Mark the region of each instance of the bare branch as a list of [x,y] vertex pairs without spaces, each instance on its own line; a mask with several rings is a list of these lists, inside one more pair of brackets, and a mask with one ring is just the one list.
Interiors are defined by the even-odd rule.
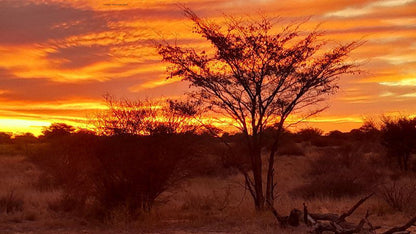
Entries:
[[350,210],[345,213],[344,213],[340,216],[336,222],[340,222],[345,221],[345,217],[346,218],[349,216],[359,207],[368,199],[374,195],[374,193],[372,193],[367,196],[359,200]]
[[405,231],[409,228],[416,223],[416,216],[415,216],[411,218],[407,223],[403,225],[398,227],[394,227],[385,232],[382,233],[384,234],[392,234],[400,232]]

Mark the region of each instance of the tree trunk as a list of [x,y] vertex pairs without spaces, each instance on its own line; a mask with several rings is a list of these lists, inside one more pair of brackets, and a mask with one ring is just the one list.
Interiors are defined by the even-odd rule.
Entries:
[[263,192],[262,167],[261,151],[259,147],[255,147],[254,151],[252,155],[252,166],[254,182],[254,188],[256,196],[255,199],[255,205],[257,211],[262,210],[266,207],[264,205],[265,201]]
[[269,206],[273,206],[274,204],[274,165],[275,153],[277,149],[277,141],[275,141],[272,146],[271,151],[269,155],[268,164],[267,178],[266,185],[266,201]]
[[271,147],[271,150],[269,155],[268,164],[267,178],[266,185],[266,201],[269,206],[273,206],[274,204],[274,189],[275,185],[274,180],[274,168],[275,156],[278,148],[279,140],[281,136],[281,133],[283,129],[283,121],[281,121],[277,129],[277,133],[276,133],[274,141]]

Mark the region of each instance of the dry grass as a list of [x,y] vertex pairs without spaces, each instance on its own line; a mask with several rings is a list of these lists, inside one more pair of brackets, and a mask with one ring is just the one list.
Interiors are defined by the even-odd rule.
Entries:
[[[189,179],[180,185],[167,191],[157,200],[154,208],[151,213],[140,216],[136,221],[127,220],[127,211],[122,208],[113,211],[104,224],[68,213],[53,209],[53,204],[61,200],[61,192],[57,189],[39,189],[38,178],[41,174],[39,170],[22,156],[8,156],[2,155],[0,159],[0,207],[2,198],[6,198],[13,194],[12,200],[21,201],[21,208],[8,212],[0,212],[0,233],[32,232],[41,233],[177,233],[306,233],[306,227],[294,229],[280,229],[276,221],[270,212],[255,212],[253,204],[249,193],[241,183],[243,179],[239,174],[226,177],[202,176]],[[305,156],[300,157],[286,156],[279,156],[276,163],[276,173],[278,185],[278,198],[274,206],[283,214],[288,214],[294,208],[302,209],[302,203],[306,202],[311,212],[326,212],[341,213],[349,209],[361,196],[356,196],[339,198],[323,197],[316,197],[308,199],[291,195],[289,192],[305,183],[305,173],[309,168],[311,158],[318,157],[319,152],[312,146],[302,145]],[[372,215],[370,218],[375,225],[381,225],[385,228],[403,223],[407,218],[407,214],[395,210],[380,196],[376,196],[365,203],[351,218],[354,223],[364,216],[368,209]]]

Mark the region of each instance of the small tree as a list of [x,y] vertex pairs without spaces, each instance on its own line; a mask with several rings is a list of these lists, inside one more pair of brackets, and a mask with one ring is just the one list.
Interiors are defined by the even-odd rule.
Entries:
[[[288,116],[299,110],[309,110],[308,115],[319,113],[323,108],[308,108],[321,102],[326,95],[335,93],[338,87],[335,80],[341,75],[353,72],[354,64],[344,62],[351,51],[359,45],[357,42],[335,46],[326,51],[324,49],[326,43],[320,40],[321,32],[313,31],[305,34],[299,29],[299,25],[293,24],[286,27],[280,32],[275,33],[271,20],[263,18],[258,21],[240,20],[230,17],[226,18],[225,26],[201,19],[191,9],[185,9],[185,15],[195,24],[195,31],[210,42],[213,47],[213,52],[200,51],[190,48],[185,49],[175,45],[161,44],[157,47],[159,54],[163,56],[163,61],[170,63],[168,70],[170,77],[177,76],[190,83],[196,90],[192,95],[201,101],[208,108],[235,120],[236,126],[244,136],[250,158],[252,175],[245,169],[240,170],[245,177],[246,185],[252,195],[256,209],[263,209],[266,203],[273,204],[275,183],[274,178],[274,162],[280,136]],[[265,193],[263,186],[263,161],[261,154],[264,144],[264,130],[271,126],[276,129],[267,163],[267,173]]]
[[47,127],[42,131],[43,135],[42,136],[43,138],[48,140],[52,140],[68,136],[72,133],[74,133],[76,129],[72,126],[64,123],[53,123],[48,127]]
[[387,154],[389,157],[396,158],[399,166],[401,170],[407,171],[409,168],[409,161],[411,153],[415,150],[416,140],[416,118],[411,119],[409,118],[402,117],[396,120],[389,118],[384,118],[383,123],[381,127],[381,133],[382,143],[387,149]]
[[[77,209],[82,210],[91,206],[96,212],[97,217],[108,218],[113,210],[122,209],[132,218],[141,213],[150,211],[156,199],[165,191],[171,188],[188,175],[191,164],[196,151],[196,137],[193,133],[197,130],[196,126],[189,123],[186,113],[192,114],[192,108],[173,101],[165,102],[134,101],[106,96],[107,110],[97,116],[96,124],[99,135],[92,134],[88,130],[76,131],[65,131],[59,141],[55,140],[46,141],[32,156],[32,160],[46,172],[46,177],[51,177],[53,182],[63,188],[63,194],[70,203],[65,209]],[[49,127],[44,133],[57,132],[52,129],[62,129],[58,127]]]
[[98,199],[106,209],[111,209],[123,203],[127,203],[130,214],[138,210],[149,212],[155,200],[162,192],[173,187],[187,175],[189,166],[196,151],[195,141],[197,137],[193,134],[197,132],[198,127],[190,122],[190,116],[194,114],[193,106],[175,101],[160,101],[117,99],[109,95],[105,95],[105,101],[108,109],[97,116],[96,125],[99,133],[109,137],[104,137],[105,144],[101,144],[96,159],[100,166],[97,170],[95,181]]
[[190,117],[195,113],[192,106],[189,104],[176,102],[172,100],[156,102],[157,101],[142,100],[116,99],[109,95],[105,95],[104,98],[108,109],[97,116],[94,123],[99,133],[106,135],[153,135],[162,134],[187,133],[192,133],[196,131],[198,127],[190,122]]
[[4,132],[0,132],[0,144],[4,144],[8,143],[7,144],[12,142],[11,138],[12,134],[10,133]]

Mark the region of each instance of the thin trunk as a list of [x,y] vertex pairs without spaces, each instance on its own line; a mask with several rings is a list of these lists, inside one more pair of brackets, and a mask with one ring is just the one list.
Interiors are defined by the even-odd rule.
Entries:
[[254,151],[252,155],[253,158],[252,163],[253,174],[254,182],[254,187],[256,196],[255,200],[255,204],[256,210],[263,210],[265,206],[264,205],[265,200],[264,197],[263,190],[262,169],[261,152],[259,148],[260,147],[255,147]]
[[277,146],[278,142],[277,139],[276,139],[272,146],[271,151],[269,155],[268,164],[267,178],[266,185],[266,201],[268,205],[273,206],[274,204],[274,164],[275,154],[277,150]]
[[267,178],[266,185],[266,200],[267,204],[273,206],[274,204],[274,190],[275,186],[274,179],[274,170],[275,156],[278,148],[279,140],[281,136],[281,133],[283,129],[283,121],[281,121],[278,126],[276,135],[269,155],[268,164]]

